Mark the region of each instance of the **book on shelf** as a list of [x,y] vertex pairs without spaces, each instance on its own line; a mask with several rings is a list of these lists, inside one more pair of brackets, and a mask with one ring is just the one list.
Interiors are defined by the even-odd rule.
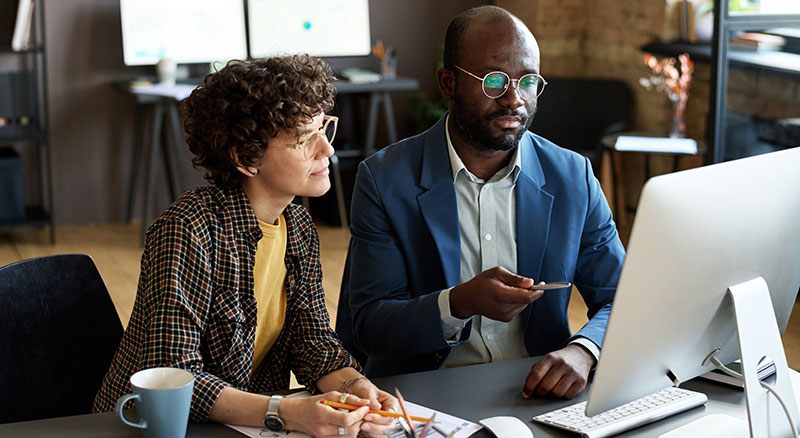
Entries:
[[34,0],[19,0],[16,15],[16,19],[11,44],[13,51],[23,51],[31,48],[33,20],[35,3]]
[[785,38],[775,35],[753,32],[744,32],[733,37],[730,42],[732,48],[736,48],[754,50],[778,50],[782,49],[786,42]]
[[[730,376],[719,370],[715,369],[700,376],[702,378],[713,381],[740,388],[744,388],[744,381],[735,377]],[[774,362],[771,360],[763,360],[759,364],[757,371],[758,379],[763,380],[772,375],[777,371]],[[742,374],[742,368],[740,359],[726,365],[730,369],[738,373]]]

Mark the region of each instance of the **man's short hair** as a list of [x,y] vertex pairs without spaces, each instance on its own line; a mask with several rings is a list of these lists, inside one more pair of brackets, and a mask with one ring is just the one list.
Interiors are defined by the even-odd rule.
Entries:
[[[205,168],[205,178],[216,186],[222,188],[232,188],[239,185],[244,176],[236,169],[237,165],[257,168],[270,140],[284,130],[298,128],[301,123],[308,123],[317,115],[333,108],[335,90],[333,86],[334,80],[331,69],[323,60],[305,55],[296,55],[248,61],[232,60],[222,70],[209,74],[201,85],[193,91],[183,104],[184,124],[189,148],[194,155],[193,164]],[[238,162],[230,156],[234,147]]]

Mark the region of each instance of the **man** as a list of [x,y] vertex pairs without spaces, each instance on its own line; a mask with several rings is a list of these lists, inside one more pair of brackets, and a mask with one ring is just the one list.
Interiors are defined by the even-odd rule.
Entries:
[[[587,159],[528,132],[544,82],[539,73],[539,50],[533,35],[519,19],[499,7],[486,6],[465,11],[453,20],[447,30],[443,68],[437,73],[440,90],[449,103],[449,112],[428,131],[388,147],[360,163],[353,197],[350,272],[342,291],[349,294],[356,344],[369,356],[366,367],[368,375],[385,375],[541,355],[546,356],[532,367],[521,390],[524,397],[547,394],[572,398],[585,387],[589,372],[596,363],[624,255],[610,210]],[[570,281],[576,284],[588,307],[590,320],[575,336],[570,335],[567,313],[570,289],[543,291],[532,288],[539,281]]]

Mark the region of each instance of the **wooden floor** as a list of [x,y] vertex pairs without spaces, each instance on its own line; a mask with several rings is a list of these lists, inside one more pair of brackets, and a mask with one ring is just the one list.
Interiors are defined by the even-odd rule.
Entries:
[[[127,326],[135,296],[139,270],[139,262],[142,250],[139,244],[140,225],[135,224],[108,224],[81,226],[65,226],[56,228],[56,245],[49,245],[47,230],[21,228],[0,232],[0,266],[24,259],[54,254],[83,253],[92,256],[106,284],[123,324]],[[345,229],[318,224],[321,244],[321,260],[323,271],[323,285],[326,292],[326,303],[333,323],[335,319],[340,283],[350,234]],[[796,304],[783,340],[790,367],[800,370],[800,305]],[[570,324],[575,331],[586,322],[586,307],[574,289],[570,307]]]

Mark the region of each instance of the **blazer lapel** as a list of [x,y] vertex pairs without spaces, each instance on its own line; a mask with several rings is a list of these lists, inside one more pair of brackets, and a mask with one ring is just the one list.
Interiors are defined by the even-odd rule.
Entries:
[[418,204],[425,222],[435,242],[448,287],[454,286],[460,283],[460,233],[457,206],[450,162],[448,154],[445,133],[445,115],[429,130],[425,137],[420,178],[420,185],[423,190],[417,197]]
[[519,144],[522,149],[522,168],[516,186],[516,194],[517,264],[519,274],[531,277],[538,283],[549,233],[554,196],[544,190],[545,180],[544,175],[530,135],[525,135]]

